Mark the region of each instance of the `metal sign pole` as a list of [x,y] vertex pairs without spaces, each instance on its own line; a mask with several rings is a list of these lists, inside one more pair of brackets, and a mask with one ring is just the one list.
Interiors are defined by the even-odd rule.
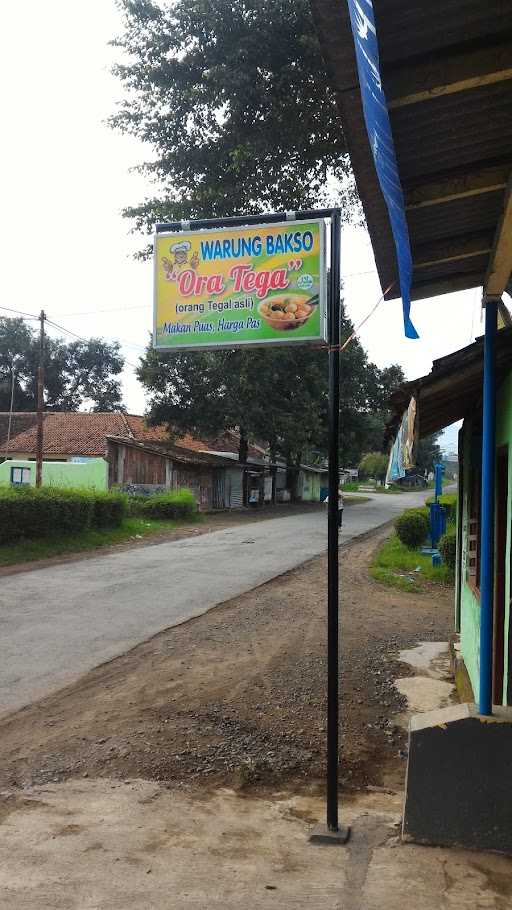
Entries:
[[328,617],[327,666],[327,823],[313,830],[310,838],[312,842],[331,844],[345,844],[350,836],[350,829],[338,826],[338,762],[339,740],[339,547],[338,521],[340,396],[340,305],[341,287],[340,283],[341,215],[339,210],[333,210],[331,221],[331,245],[329,299],[329,433],[328,448],[329,470],[328,515],[328,598],[327,611]]
[[[189,222],[173,222],[156,224],[155,235],[200,231],[222,228],[232,228],[316,219],[330,219],[330,284],[328,297],[329,349],[329,438],[328,446],[329,466],[328,554],[327,667],[327,823],[314,830],[310,836],[311,842],[324,843],[346,843],[351,829],[339,827],[338,814],[339,691],[339,575],[338,560],[339,554],[338,531],[340,365],[340,299],[341,211],[337,209],[321,209],[287,213],[272,213],[197,220]],[[239,347],[248,342],[237,343],[233,341],[228,347]],[[155,335],[156,331],[156,310],[157,298],[155,293]]]

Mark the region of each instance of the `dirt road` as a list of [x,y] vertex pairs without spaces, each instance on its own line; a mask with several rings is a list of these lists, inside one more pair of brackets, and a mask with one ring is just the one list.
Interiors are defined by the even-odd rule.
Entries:
[[[83,676],[80,681],[0,722],[0,788],[6,788],[81,777],[147,778],[173,787],[209,787],[223,783],[241,787],[271,786],[320,778],[324,768],[325,666],[325,556],[320,556],[284,575],[197,618],[162,633],[119,658]],[[389,531],[382,528],[365,539],[357,540],[342,550],[343,628],[342,697],[343,753],[342,778],[346,786],[400,782],[403,771],[403,735],[389,718],[402,707],[393,682],[399,668],[396,661],[399,650],[426,639],[446,640],[452,630],[452,591],[436,588],[435,597],[412,595],[380,586],[368,578],[367,568],[373,552]]]
[[[245,518],[211,533],[196,533],[175,541],[117,551],[6,576],[0,587],[0,618],[2,626],[2,659],[0,663],[0,715],[19,708],[78,679],[80,675],[121,654],[164,629],[201,614],[220,603],[240,595],[325,551],[327,543],[326,507],[312,503],[309,508],[284,517],[246,523]],[[424,499],[425,492],[376,496],[361,504],[348,506],[342,537],[343,541],[383,524],[403,509]]]

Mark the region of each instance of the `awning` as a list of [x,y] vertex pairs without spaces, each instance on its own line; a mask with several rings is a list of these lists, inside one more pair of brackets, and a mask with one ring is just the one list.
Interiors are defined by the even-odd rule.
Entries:
[[[403,190],[412,257],[411,300],[483,285],[489,295],[500,297],[512,271],[512,12],[510,1],[487,0],[374,0],[373,9],[379,50],[382,87],[387,101],[400,184]],[[372,243],[382,290],[393,284],[386,299],[397,297],[401,286],[390,217],[380,185],[365,124],[349,11],[346,0],[310,0],[330,81],[335,92],[347,144]],[[369,0],[358,0],[366,15],[373,7]]]

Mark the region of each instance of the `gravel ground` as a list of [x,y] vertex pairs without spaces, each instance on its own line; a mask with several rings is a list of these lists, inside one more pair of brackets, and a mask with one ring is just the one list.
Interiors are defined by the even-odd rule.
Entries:
[[[278,578],[191,621],[163,633],[82,677],[79,682],[0,721],[0,788],[14,788],[77,777],[146,778],[176,788],[209,788],[223,784],[251,790],[288,783],[313,785],[323,777],[325,742],[325,665],[326,559],[323,555]],[[452,591],[439,588],[416,596],[378,585],[367,576],[373,552],[390,531],[384,527],[342,548],[342,780],[348,788],[401,782],[405,766],[404,735],[392,718],[404,705],[392,681],[409,673],[398,661],[398,652],[423,640],[446,640],[452,632]]]

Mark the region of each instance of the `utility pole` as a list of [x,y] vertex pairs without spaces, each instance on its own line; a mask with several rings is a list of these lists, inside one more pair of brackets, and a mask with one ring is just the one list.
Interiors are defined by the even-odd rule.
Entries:
[[45,332],[44,328],[45,318],[45,313],[41,309],[40,318],[39,361],[37,376],[37,430],[36,453],[36,487],[40,487],[42,482],[43,442],[43,417],[44,395],[44,350]]

